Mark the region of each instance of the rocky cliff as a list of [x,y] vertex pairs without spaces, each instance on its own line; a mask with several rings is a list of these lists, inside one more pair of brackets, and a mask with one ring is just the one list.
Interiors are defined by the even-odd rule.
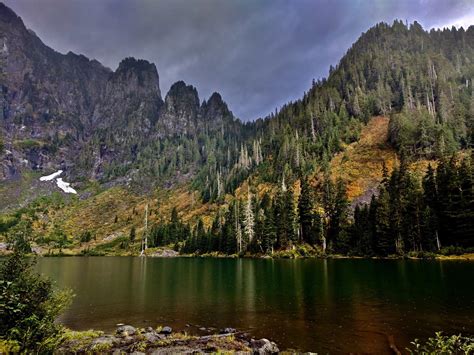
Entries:
[[133,58],[125,58],[114,72],[96,61],[70,52],[64,55],[46,46],[32,31],[27,29],[21,19],[9,8],[0,3],[0,139],[4,142],[0,155],[0,181],[19,179],[23,172],[34,171],[47,173],[55,169],[63,169],[68,177],[75,178],[107,180],[106,172],[108,166],[114,165],[114,177],[127,175],[140,150],[166,137],[197,135],[201,131],[216,129],[222,130],[222,121],[234,122],[234,118],[219,94],[215,94],[201,106],[196,88],[180,81],[172,85],[163,102],[161,95],[158,71],[153,63]]

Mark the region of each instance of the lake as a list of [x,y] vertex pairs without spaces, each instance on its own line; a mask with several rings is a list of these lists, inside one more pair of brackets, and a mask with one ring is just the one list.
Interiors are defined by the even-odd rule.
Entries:
[[425,338],[440,330],[450,333],[474,333],[474,263],[461,261],[383,260],[349,259],[319,260],[223,259],[209,258],[74,257],[38,258],[37,270],[57,281],[58,286],[72,288],[76,295],[71,306],[60,320],[71,329],[81,330],[93,328],[109,331],[115,329],[117,323],[126,323],[142,327],[146,326],[169,325],[176,329],[196,333],[200,326],[217,328],[230,327],[248,331],[256,337],[266,337],[275,341],[281,349],[324,352],[366,352],[389,353],[387,336],[393,336],[399,349],[403,349],[415,338]]

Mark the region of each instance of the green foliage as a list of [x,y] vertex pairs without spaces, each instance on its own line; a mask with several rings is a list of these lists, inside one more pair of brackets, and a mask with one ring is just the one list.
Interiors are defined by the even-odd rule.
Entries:
[[31,248],[30,244],[32,231],[31,220],[27,218],[24,218],[14,225],[8,230],[7,239],[8,243],[10,247],[23,253],[31,253]]
[[[421,258],[433,258],[442,246],[457,246],[444,249],[443,253],[459,253],[468,251],[473,244],[474,226],[474,203],[472,165],[469,157],[454,158],[440,162],[436,170],[430,166],[422,179],[410,171],[405,160],[389,175],[384,167],[383,179],[378,196],[374,195],[369,205],[356,206],[353,216],[350,215],[345,183],[341,180],[333,181],[328,175],[314,187],[310,186],[306,177],[301,176],[299,197],[296,201],[292,188],[288,188],[284,181],[272,199],[268,194],[252,202],[252,208],[254,236],[252,241],[245,239],[248,208],[248,202],[237,200],[231,203],[226,213],[217,215],[210,229],[206,230],[201,221],[188,237],[180,251],[186,253],[206,254],[215,252],[227,254],[270,254],[283,257],[305,256],[305,252],[295,252],[301,245],[309,245],[330,253],[365,256],[381,256],[406,255]],[[168,235],[171,224],[154,227]]]
[[1,266],[0,273],[0,312],[2,319],[0,326],[0,339],[7,345],[12,346],[12,342],[16,342],[22,352],[34,352],[43,353],[52,352],[62,340],[62,327],[54,322],[56,318],[69,303],[72,296],[70,291],[58,291],[54,289],[51,281],[42,278],[32,270],[34,259],[28,259],[20,250],[16,250]]
[[457,246],[446,246],[448,247],[444,247],[439,250],[439,254],[447,256],[454,255],[462,255],[468,253],[474,253],[474,247],[469,247],[465,248]]
[[439,251],[441,246],[454,246],[443,251],[455,253],[456,247],[469,247],[473,246],[474,224],[474,190],[472,164],[467,157],[458,162],[454,157],[448,161],[442,160],[435,171],[430,165],[421,183],[407,170],[404,161],[399,168],[393,171],[391,176],[385,178],[380,190],[379,196],[372,199],[370,206],[357,207],[354,214],[354,222],[351,228],[352,238],[351,244],[354,252],[363,255],[375,255],[388,256],[396,253],[401,254],[411,252],[411,256],[431,257],[430,252]]
[[118,252],[121,249],[128,249],[130,240],[129,237],[125,236],[120,236],[106,243],[101,244],[97,246],[92,250],[91,250],[85,255],[94,255],[96,254],[101,255]]
[[[231,255],[237,253],[241,255],[250,254],[267,254],[280,257],[301,257],[319,254],[324,239],[329,240],[331,245],[331,251],[344,253],[350,248],[347,244],[348,204],[344,185],[341,180],[334,184],[330,180],[315,188],[310,186],[306,177],[302,177],[301,184],[301,192],[297,199],[292,188],[287,187],[284,181],[276,194],[272,199],[267,193],[261,199],[252,197],[252,203],[237,200],[232,202],[224,215],[218,214],[209,230],[205,229],[202,223],[198,224],[190,237],[186,240],[181,252],[190,253],[206,254],[216,252]],[[248,236],[249,206],[252,210],[253,222],[253,236],[250,240]],[[249,196],[257,196],[250,192]]]
[[60,225],[56,224],[55,224],[52,229],[50,233],[44,238],[44,242],[46,242],[51,247],[59,249],[60,254],[61,253],[63,248],[67,247],[70,243],[67,237],[67,236],[62,229]]
[[81,243],[86,243],[91,241],[92,237],[92,233],[89,231],[83,231],[80,236],[79,238]]
[[132,226],[131,230],[130,231],[129,237],[130,241],[131,242],[133,243],[135,241],[136,237],[136,230],[135,226]]
[[470,354],[474,352],[474,338],[470,337],[464,337],[460,335],[455,335],[447,336],[442,334],[442,332],[436,332],[434,337],[430,338],[424,343],[420,343],[418,339],[416,339],[411,343],[412,347],[406,350],[411,354],[459,354]]
[[16,224],[17,224],[19,220],[18,219],[16,216],[0,216],[0,233],[4,233],[6,232],[12,227]]
[[182,222],[178,215],[177,209],[174,207],[171,213],[170,220],[168,223],[162,223],[156,224],[152,226],[151,231],[149,235],[149,246],[153,247],[164,246],[171,244],[175,244],[185,240],[189,236],[191,235],[191,230],[190,226]]
[[16,141],[15,144],[18,148],[23,149],[29,149],[38,148],[42,146],[43,144],[43,142],[37,140],[31,139],[26,139],[24,140]]

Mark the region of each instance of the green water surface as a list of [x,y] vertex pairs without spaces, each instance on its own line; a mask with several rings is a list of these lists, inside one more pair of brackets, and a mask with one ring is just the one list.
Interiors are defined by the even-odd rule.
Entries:
[[415,338],[424,338],[439,330],[449,333],[474,334],[474,262],[452,261],[384,260],[343,259],[329,260],[288,260],[254,259],[108,257],[62,257],[38,259],[37,270],[57,281],[59,286],[72,288],[76,296],[71,306],[60,320],[71,328],[113,330],[118,322],[141,326],[166,325],[195,334],[200,326],[217,328],[230,327],[248,331],[256,337],[266,337],[275,341],[281,349],[293,349],[322,352],[358,352],[389,353],[387,337],[392,336],[401,351]]

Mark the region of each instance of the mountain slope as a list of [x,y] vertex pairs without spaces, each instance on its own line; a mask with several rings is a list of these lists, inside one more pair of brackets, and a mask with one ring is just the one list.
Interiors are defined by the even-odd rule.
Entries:
[[0,56],[0,84],[2,88],[0,131],[2,143],[0,154],[0,181],[19,181],[31,171],[46,174],[61,169],[80,191],[88,180],[97,180],[103,183],[136,183],[141,186],[160,183],[177,174],[187,180],[205,166],[210,150],[223,150],[230,167],[236,154],[232,154],[245,135],[242,131],[243,125],[236,120],[219,94],[215,93],[201,104],[196,89],[181,81],[173,84],[163,101],[159,85],[159,76],[154,64],[132,58],[125,58],[114,72],[97,62],[73,53],[61,54],[44,45],[36,35],[25,27],[21,19],[4,5],[0,3],[0,41],[2,45]]
[[273,171],[279,173],[272,180],[281,179],[281,173],[300,170],[308,171],[317,166],[325,166],[334,154],[344,145],[359,139],[360,123],[365,124],[373,116],[382,115],[391,117],[389,139],[398,152],[413,158],[435,158],[471,147],[474,122],[474,93],[472,79],[474,75],[474,25],[467,29],[452,29],[424,31],[417,22],[408,27],[400,21],[395,21],[393,25],[378,24],[363,34],[336,66],[331,68],[329,78],[315,82],[302,99],[286,105],[278,112],[256,123],[264,142],[263,156],[272,156]]
[[[472,147],[474,112],[474,28],[424,31],[417,22],[408,26],[397,20],[391,25],[380,23],[362,35],[324,80],[316,81],[300,100],[289,103],[266,118],[244,124],[236,119],[218,92],[201,103],[196,88],[181,81],[174,84],[162,99],[156,66],[144,60],[125,58],[115,72],[80,55],[58,53],[43,44],[10,9],[0,4],[0,41],[3,45],[0,55],[3,116],[0,120],[0,192],[5,196],[0,203],[0,209],[22,206],[28,207],[9,217],[18,222],[26,212],[48,222],[37,234],[55,234],[60,225],[76,243],[79,238],[76,229],[85,229],[101,239],[126,234],[131,227],[141,228],[145,200],[153,204],[153,243],[158,246],[168,240],[169,229],[180,236],[175,241],[186,243],[183,250],[219,250],[231,253],[236,251],[236,240],[248,239],[238,248],[263,252],[303,242],[317,245],[340,248],[348,234],[348,196],[353,203],[366,202],[380,189],[383,162],[399,175],[397,160],[402,162],[403,174],[409,174],[406,163],[438,159]],[[58,190],[54,183],[43,183],[37,179],[60,169],[79,194],[79,198],[68,196],[61,201],[61,211],[48,207],[49,200],[29,204],[36,196],[49,195]],[[117,211],[117,222],[102,224],[102,218],[111,219],[112,214],[102,216],[99,211],[105,207]],[[454,158],[450,170],[460,169]],[[192,225],[197,228],[187,241]],[[173,213],[173,204],[183,209]]]

